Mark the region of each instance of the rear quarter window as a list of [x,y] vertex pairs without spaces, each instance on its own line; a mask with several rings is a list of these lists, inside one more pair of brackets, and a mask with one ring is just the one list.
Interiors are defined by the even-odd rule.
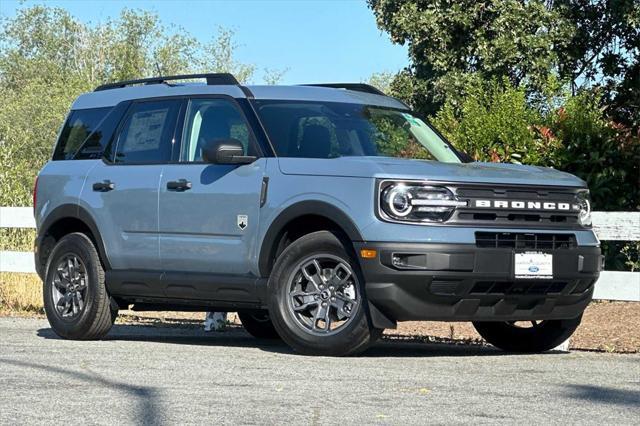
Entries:
[[60,134],[53,156],[53,160],[70,160],[74,158],[87,139],[92,136],[100,124],[110,112],[112,108],[101,108],[77,110],[72,110]]

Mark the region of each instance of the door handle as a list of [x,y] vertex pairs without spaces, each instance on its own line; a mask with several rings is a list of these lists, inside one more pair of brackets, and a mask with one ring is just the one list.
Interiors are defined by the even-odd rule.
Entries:
[[97,182],[92,185],[93,191],[102,192],[107,192],[112,190],[115,189],[115,184],[109,180],[105,180],[102,182]]
[[180,179],[176,181],[171,181],[167,182],[167,190],[174,191],[182,192],[183,191],[189,190],[193,187],[191,182],[186,180],[187,179]]

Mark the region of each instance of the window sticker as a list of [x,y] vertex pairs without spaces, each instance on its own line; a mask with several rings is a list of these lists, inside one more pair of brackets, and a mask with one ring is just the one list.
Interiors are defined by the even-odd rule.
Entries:
[[133,115],[124,145],[127,151],[142,151],[146,150],[157,149],[161,140],[164,123],[169,109],[160,109],[160,110],[140,112]]

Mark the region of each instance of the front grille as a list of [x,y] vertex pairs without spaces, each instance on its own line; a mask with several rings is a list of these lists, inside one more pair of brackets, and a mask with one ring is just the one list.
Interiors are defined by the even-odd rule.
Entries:
[[[495,188],[471,185],[451,185],[457,198],[468,203],[466,207],[457,208],[452,217],[446,224],[482,226],[524,226],[528,228],[551,228],[556,227],[569,228],[579,228],[578,213],[574,208],[579,188],[547,187],[534,188],[530,187],[505,186]],[[475,202],[479,200],[484,200],[490,202],[509,202],[518,201],[532,204],[538,207],[514,208],[478,207]],[[558,210],[539,208],[547,203],[570,205],[570,210]]]
[[477,247],[490,248],[508,248],[521,249],[540,250],[571,249],[577,246],[575,235],[571,234],[524,233],[485,232],[476,232],[475,234]]
[[503,295],[535,295],[558,294],[564,290],[568,282],[552,281],[531,281],[527,282],[491,281],[481,281],[474,284],[470,294]]

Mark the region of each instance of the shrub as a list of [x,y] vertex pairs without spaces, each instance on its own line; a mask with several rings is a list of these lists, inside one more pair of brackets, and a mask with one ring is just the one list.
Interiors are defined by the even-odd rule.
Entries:
[[458,148],[467,153],[477,161],[508,162],[538,165],[556,165],[556,156],[560,143],[547,128],[541,125],[543,121],[541,113],[528,104],[525,90],[510,86],[508,82],[496,82],[483,83],[476,80],[466,85],[464,94],[459,101],[450,99],[437,114],[432,123]]
[[549,125],[554,135],[562,142],[559,157],[559,168],[580,177],[586,181],[591,191],[594,209],[607,211],[640,209],[640,133],[633,134],[632,130],[621,124],[608,120],[596,94],[584,92],[567,99],[563,106],[552,114]]

